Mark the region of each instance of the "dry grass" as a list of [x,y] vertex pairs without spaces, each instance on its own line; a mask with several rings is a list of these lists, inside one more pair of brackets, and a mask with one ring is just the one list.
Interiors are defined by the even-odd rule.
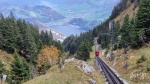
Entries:
[[88,84],[88,78],[86,74],[82,74],[82,71],[78,70],[79,69],[75,66],[77,65],[72,65],[75,63],[67,63],[69,64],[65,64],[65,67],[62,71],[61,73],[57,66],[52,67],[51,69],[46,72],[48,73],[44,75],[33,79],[34,80],[29,81],[23,84],[81,84],[85,83],[83,84]]
[[0,50],[0,59],[4,65],[4,68],[8,70],[10,69],[10,66],[13,61],[13,59],[14,59],[12,54],[8,54],[7,52]]
[[[99,71],[100,70],[97,70],[91,73],[92,74],[87,74],[83,72],[82,73],[82,69],[81,71],[77,66],[81,66],[78,62],[78,60],[76,60],[74,61],[69,63],[65,63],[65,67],[60,73],[60,70],[57,65],[55,66],[54,66],[47,71],[47,74],[43,75],[33,79],[34,80],[31,80],[23,84],[89,84],[90,81],[88,80],[91,78],[97,81],[95,82],[98,84],[105,84],[105,81],[103,77]],[[93,66],[94,64],[94,56],[92,52],[91,54],[91,58],[92,59],[88,60],[88,64]]]

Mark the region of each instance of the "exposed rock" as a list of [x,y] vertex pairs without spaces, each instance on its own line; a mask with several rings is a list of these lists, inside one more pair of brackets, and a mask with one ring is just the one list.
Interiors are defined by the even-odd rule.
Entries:
[[68,62],[66,63],[71,62],[75,60],[75,58],[72,58],[70,59],[65,59],[65,62]]
[[88,65],[84,60],[82,63],[82,68],[81,69],[86,73],[92,73],[93,70],[94,72],[94,68],[93,67]]
[[92,79],[88,79],[90,80],[90,84],[96,84],[96,81]]

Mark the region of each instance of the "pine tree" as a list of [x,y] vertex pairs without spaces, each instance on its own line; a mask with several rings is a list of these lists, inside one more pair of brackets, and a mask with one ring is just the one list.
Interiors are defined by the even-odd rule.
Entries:
[[138,19],[137,23],[137,27],[140,28],[150,28],[150,0],[142,0],[140,4],[139,9],[137,13],[137,21]]
[[[2,61],[0,60],[0,75],[6,70],[4,69],[4,64],[2,64]],[[1,77],[1,76],[0,76]]]
[[25,46],[24,50],[25,52],[26,58],[28,61],[35,62],[36,61],[36,57],[35,57],[37,54],[37,49],[35,41],[33,37],[27,29],[26,31],[24,41],[24,46]]
[[144,39],[144,34],[147,38],[146,41],[149,41],[150,39],[150,28],[149,30],[150,26],[150,0],[141,0],[141,1],[138,12],[137,13],[137,27],[139,30],[140,35],[141,39]]
[[119,47],[118,44],[119,41],[118,36],[120,36],[119,33],[120,27],[120,23],[118,21],[115,25],[114,32],[114,49],[117,49]]
[[40,37],[42,41],[43,45],[47,44],[46,43],[45,38],[45,34],[43,30],[42,30],[40,34]]
[[72,42],[70,45],[70,50],[69,54],[75,54],[76,50],[76,46],[75,42]]
[[130,43],[131,48],[137,48],[139,46],[138,42],[139,44],[138,37],[138,31],[136,29],[136,17],[131,20],[129,25],[130,31],[129,30]]
[[[14,34],[14,36],[12,37],[14,40],[14,48],[18,49],[20,47],[17,45],[19,41],[21,38],[20,30],[17,25],[15,18],[12,12],[10,12],[10,15],[8,17],[9,23],[10,21],[10,26],[14,27],[13,28],[13,30],[12,30]],[[8,23],[7,22],[7,24],[8,24]]]
[[49,35],[47,30],[44,37],[46,45],[49,45]]
[[3,38],[1,30],[1,27],[0,29],[0,40],[1,38],[0,45],[0,49],[4,48],[3,47]]
[[3,47],[3,43],[4,39],[3,40],[3,35],[2,30],[3,32],[2,28],[3,30],[2,25],[2,21],[3,23],[2,18],[4,19],[3,15],[1,13],[0,15],[0,40],[1,38],[0,45],[0,49],[4,48]]
[[130,40],[128,39],[130,39],[129,36],[129,30],[130,32],[129,23],[129,16],[127,15],[124,19],[124,23],[121,29],[120,28],[120,33],[122,37],[121,36],[121,41],[120,41],[122,45],[124,48],[124,52],[126,55],[126,52],[127,54],[126,49],[128,45]]
[[83,41],[82,44],[79,46],[77,54],[78,55],[77,58],[85,61],[90,58],[90,54],[88,49],[85,43]]
[[15,43],[15,39],[14,35],[15,35],[13,30],[13,26],[11,26],[12,24],[9,18],[6,18],[5,22],[2,24],[2,29],[3,27],[2,32],[4,32],[3,35],[4,42],[3,47],[7,52],[12,53],[14,52]]
[[26,58],[26,60],[31,62],[35,63],[35,62],[37,58],[37,54],[38,50],[37,46],[35,42],[35,39],[31,32],[29,25],[27,25],[27,23],[23,20],[19,20],[18,19],[17,24],[20,30],[22,38],[21,36],[21,38],[19,43],[20,47],[19,51],[20,49],[19,53],[20,51],[21,54],[22,55]]
[[4,35],[3,37],[4,31],[3,33],[4,29],[3,27],[4,23],[4,18],[2,14],[0,14],[0,49],[2,49],[4,44],[3,45],[4,41]]
[[[11,69],[12,77],[13,80],[15,80],[17,82],[17,84],[19,84],[21,82],[21,80],[24,80],[22,79],[22,68],[23,68],[20,60],[20,61],[16,52],[14,53],[14,58],[15,60],[13,62],[11,66],[13,68]],[[20,80],[20,81],[19,81]]]
[[15,51],[14,56],[14,60],[12,64],[11,65],[12,69],[11,70],[12,76],[11,77],[14,81],[15,79],[16,84],[21,84],[22,81],[30,79],[29,78],[29,67],[25,61],[21,61],[18,57],[18,55]]
[[26,61],[26,60],[23,59],[22,63],[23,69],[22,68],[23,75],[22,73],[23,79],[24,81],[29,80],[30,76],[30,73],[29,66]]

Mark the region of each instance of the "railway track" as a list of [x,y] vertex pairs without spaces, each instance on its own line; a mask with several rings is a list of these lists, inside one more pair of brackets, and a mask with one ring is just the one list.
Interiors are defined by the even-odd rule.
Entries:
[[124,84],[120,79],[108,66],[97,56],[96,59],[96,64],[99,69],[101,69],[106,78],[106,80],[108,83],[109,84]]

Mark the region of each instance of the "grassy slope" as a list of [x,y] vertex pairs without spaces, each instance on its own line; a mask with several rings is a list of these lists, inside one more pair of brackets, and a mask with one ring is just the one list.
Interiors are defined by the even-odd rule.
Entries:
[[[126,56],[128,57],[123,56],[125,57],[119,58],[117,59],[116,64],[113,68],[115,68],[116,71],[120,74],[122,78],[126,79],[130,84],[147,84],[145,83],[149,84],[150,82],[150,76],[149,78],[150,72],[148,72],[146,68],[149,67],[150,67],[150,46],[148,47],[143,47],[137,50],[130,50]],[[146,58],[146,61],[143,62],[139,64],[135,63],[137,62],[137,58],[138,60],[143,54]],[[135,76],[142,73],[146,74],[145,73],[147,74],[144,77],[144,78],[139,77],[141,76],[134,77],[134,79],[130,79],[131,75],[132,76],[132,72]],[[117,54],[116,52],[115,57],[118,57],[122,55],[123,51],[123,49],[119,50],[117,50]],[[103,55],[103,60],[105,60],[111,67],[114,62],[114,61],[109,62]],[[129,65],[128,69],[124,69],[123,64],[121,63],[125,62]]]
[[[95,82],[98,84],[105,84],[105,80],[103,76],[96,67],[93,67],[97,70],[95,71],[90,74],[83,73],[77,66],[81,66],[81,64],[79,64],[77,60],[74,61],[69,63],[65,63],[64,67],[65,66],[64,70],[63,68],[62,70],[62,74],[58,68],[58,66],[54,66],[47,71],[47,74],[43,75],[33,79],[34,80],[31,80],[23,84],[89,84],[89,79],[91,78],[97,81]],[[89,65],[94,66],[94,52],[91,52],[91,59],[90,59],[87,61]]]

